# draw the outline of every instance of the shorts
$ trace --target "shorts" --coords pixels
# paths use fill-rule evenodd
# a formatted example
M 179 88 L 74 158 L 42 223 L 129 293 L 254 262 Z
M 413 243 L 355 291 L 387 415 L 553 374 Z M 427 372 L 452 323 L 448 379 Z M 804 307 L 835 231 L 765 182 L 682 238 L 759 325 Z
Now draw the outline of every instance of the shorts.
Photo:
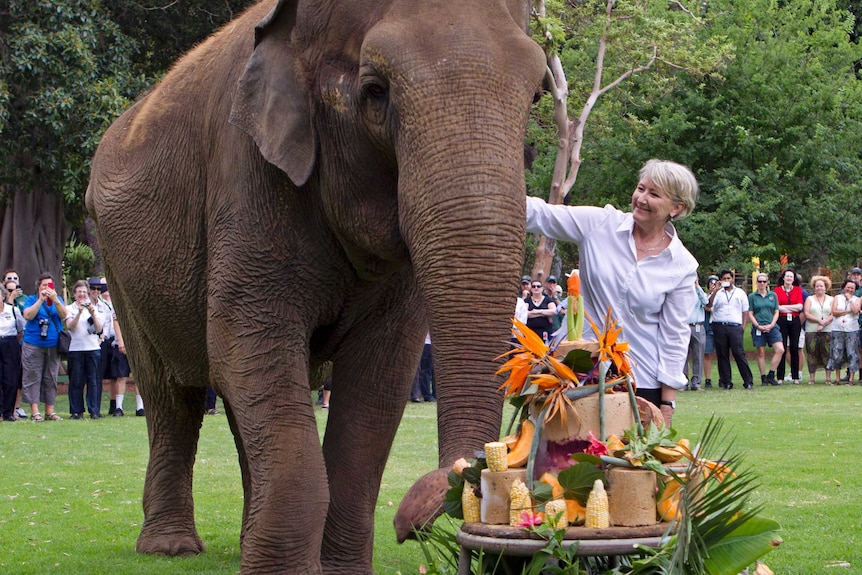
M 714 336 L 713 332 L 710 330 L 706 332 L 704 354 L 715 353 Z
M 111 377 L 108 379 L 126 378 L 130 376 L 131 372 L 126 354 L 120 352 L 118 348 L 114 347 L 112 352 L 111 373 Z
M 768 333 L 759 332 L 752 326 L 752 342 L 755 347 L 765 347 L 767 344 L 771 346 L 777 342 L 782 342 L 783 337 L 780 329 L 776 326 L 771 329 Z
M 110 338 L 103 341 L 100 346 L 101 353 L 100 358 L 100 369 L 102 372 L 102 379 L 106 380 L 115 378 L 111 375 L 112 369 L 112 363 L 113 353 L 115 349 L 112 344 L 115 338 Z

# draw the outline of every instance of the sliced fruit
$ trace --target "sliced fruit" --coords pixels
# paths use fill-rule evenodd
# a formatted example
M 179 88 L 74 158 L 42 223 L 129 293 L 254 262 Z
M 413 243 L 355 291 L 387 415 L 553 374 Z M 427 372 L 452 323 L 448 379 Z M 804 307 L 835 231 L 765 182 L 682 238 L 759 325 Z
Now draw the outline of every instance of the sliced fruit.
M 530 419 L 525 419 L 522 424 L 519 436 L 517 441 L 511 449 L 507 456 L 509 468 L 513 468 L 522 467 L 526 465 L 532 445 L 535 429 L 535 425 Z

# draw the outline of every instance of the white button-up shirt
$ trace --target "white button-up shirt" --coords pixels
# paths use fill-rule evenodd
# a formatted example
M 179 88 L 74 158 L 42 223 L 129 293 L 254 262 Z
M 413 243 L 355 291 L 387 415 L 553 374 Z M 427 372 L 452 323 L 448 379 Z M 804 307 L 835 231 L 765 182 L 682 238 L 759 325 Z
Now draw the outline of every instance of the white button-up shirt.
M 740 288 L 734 286 L 729 290 L 723 288 L 719 290 L 712 299 L 711 322 L 716 323 L 730 323 L 742 325 L 743 323 L 745 314 L 749 311 L 749 302 L 748 295 Z
M 600 329 L 609 306 L 622 330 L 621 340 L 629 341 L 636 385 L 645 389 L 660 389 L 661 383 L 680 390 L 687 384 L 683 372 L 690 336 L 688 319 L 697 300 L 694 288 L 698 263 L 680 241 L 672 224 L 668 223 L 664 229 L 671 238 L 669 246 L 657 254 L 638 261 L 632 232 L 634 223 L 631 213 L 625 213 L 609 205 L 603 207 L 550 205 L 538 198 L 527 197 L 527 230 L 560 240 L 576 242 L 579 246 L 581 287 L 586 312 Z M 585 323 L 584 338 L 596 340 L 589 323 Z

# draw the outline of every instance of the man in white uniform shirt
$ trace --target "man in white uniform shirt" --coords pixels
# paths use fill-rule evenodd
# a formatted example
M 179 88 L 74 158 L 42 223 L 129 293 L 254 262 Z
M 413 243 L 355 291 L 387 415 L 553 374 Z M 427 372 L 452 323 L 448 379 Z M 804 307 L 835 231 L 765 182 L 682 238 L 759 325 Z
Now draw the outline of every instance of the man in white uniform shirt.
M 732 353 L 743 381 L 744 389 L 753 389 L 752 374 L 745 355 L 743 340 L 744 327 L 749 306 L 748 296 L 744 291 L 734 285 L 734 273 L 729 270 L 723 270 L 720 274 L 720 281 L 710 293 L 709 302 L 704 309 L 711 312 L 711 321 L 714 334 L 715 351 L 717 356 L 719 376 L 719 387 L 732 390 L 733 385 L 731 377 L 730 353 Z

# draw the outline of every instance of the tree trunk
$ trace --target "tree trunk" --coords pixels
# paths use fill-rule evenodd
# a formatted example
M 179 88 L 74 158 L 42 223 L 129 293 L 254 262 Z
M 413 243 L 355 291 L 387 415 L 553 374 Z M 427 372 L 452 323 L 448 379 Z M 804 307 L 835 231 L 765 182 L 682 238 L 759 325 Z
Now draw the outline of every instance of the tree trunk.
M 40 190 L 29 191 L 18 190 L 12 200 L 0 207 L 0 271 L 14 269 L 18 272 L 21 286 L 26 294 L 34 293 L 36 279 L 44 271 L 51 272 L 59 289 L 62 285 L 62 264 L 63 250 L 69 234 L 69 226 L 65 218 L 63 201 L 60 197 Z

